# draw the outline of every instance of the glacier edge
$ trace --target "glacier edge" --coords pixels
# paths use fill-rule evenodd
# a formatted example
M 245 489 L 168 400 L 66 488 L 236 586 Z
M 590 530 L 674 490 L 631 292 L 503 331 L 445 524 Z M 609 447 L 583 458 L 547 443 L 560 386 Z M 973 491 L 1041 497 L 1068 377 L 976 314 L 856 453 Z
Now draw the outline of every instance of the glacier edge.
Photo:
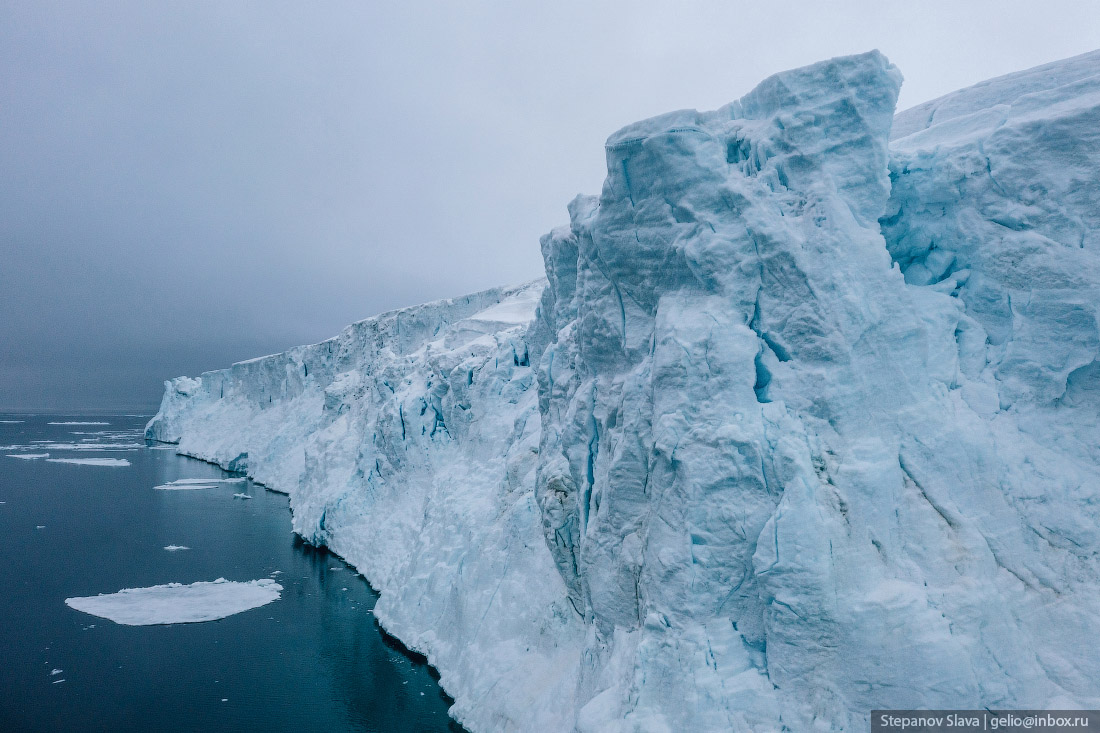
M 606 141 L 608 177 L 599 197 L 578 197 L 569 205 L 570 223 L 542 238 L 547 280 L 396 311 L 357 323 L 329 341 L 171 382 L 146 435 L 290 494 L 295 532 L 344 556 L 380 591 L 376 615 L 385 628 L 437 666 L 457 719 L 472 730 L 840 730 L 863 726 L 871 708 L 1100 707 L 1100 665 L 1086 647 L 1100 629 L 1097 564 L 1100 373 L 1100 225 L 1100 52 L 997 79 L 894 116 L 900 73 L 874 51 L 774 75 L 741 99 L 714 112 L 680 111 L 628 126 Z

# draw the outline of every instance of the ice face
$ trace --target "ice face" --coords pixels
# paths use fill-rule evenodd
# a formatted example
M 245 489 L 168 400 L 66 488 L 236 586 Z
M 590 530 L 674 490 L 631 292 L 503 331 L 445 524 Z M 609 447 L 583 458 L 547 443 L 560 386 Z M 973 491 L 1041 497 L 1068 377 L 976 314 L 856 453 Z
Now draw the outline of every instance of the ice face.
M 569 205 L 570 223 L 542 238 L 547 282 L 398 311 L 355 324 L 334 340 L 171 382 L 146 437 L 180 444 L 177 450 L 233 468 L 291 496 L 295 531 L 342 554 L 379 589 L 378 620 L 439 668 L 457 718 L 471 730 L 848 730 L 865 728 L 871 708 L 1100 707 L 1100 663 L 1080 645 L 1100 632 L 1096 559 L 1100 476 L 1098 290 L 1100 53 L 983 83 L 893 117 L 901 76 L 880 54 L 870 52 L 780 74 L 716 112 L 679 111 L 631 125 L 606 141 L 607 179 L 599 197 L 578 197 Z
M 264 605 L 278 599 L 283 587 L 271 579 L 236 582 L 220 578 L 211 582 L 198 582 L 188 585 L 176 583 L 133 589 L 124 589 L 116 593 L 66 599 L 65 603 L 76 610 L 111 620 L 122 625 L 150 625 L 200 622 L 220 619 Z

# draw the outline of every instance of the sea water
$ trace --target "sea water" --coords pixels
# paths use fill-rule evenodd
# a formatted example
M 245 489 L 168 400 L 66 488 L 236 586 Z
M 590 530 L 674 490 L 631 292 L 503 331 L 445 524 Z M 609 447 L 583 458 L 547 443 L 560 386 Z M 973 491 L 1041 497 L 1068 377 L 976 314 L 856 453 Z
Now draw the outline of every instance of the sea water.
M 4 415 L 0 415 L 0 690 L 0 730 L 250 730 L 433 731 L 462 730 L 446 716 L 449 702 L 421 657 L 411 654 L 379 628 L 371 612 L 377 595 L 354 570 L 329 552 L 304 544 L 291 533 L 288 498 L 251 483 L 218 483 L 200 490 L 154 490 L 179 479 L 223 479 L 231 476 L 211 465 L 145 443 L 141 436 L 148 415 Z M 279 600 L 220 620 L 173 625 L 125 626 L 66 607 L 64 599 L 169 583 L 209 582 L 221 577 L 239 582 L 273 577 L 283 588 Z

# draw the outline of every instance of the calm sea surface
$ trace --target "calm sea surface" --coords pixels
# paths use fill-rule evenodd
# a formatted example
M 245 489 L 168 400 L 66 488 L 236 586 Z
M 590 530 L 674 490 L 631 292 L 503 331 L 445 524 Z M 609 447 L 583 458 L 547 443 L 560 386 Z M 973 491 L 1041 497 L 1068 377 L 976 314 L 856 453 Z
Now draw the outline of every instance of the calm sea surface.
M 447 717 L 448 702 L 426 666 L 382 633 L 370 612 L 377 597 L 364 580 L 334 555 L 297 542 L 291 532 L 288 498 L 252 484 L 222 484 L 213 490 L 157 491 L 152 487 L 182 478 L 224 478 L 229 476 L 212 465 L 146 446 L 140 435 L 148 416 L 0 415 L 0 543 L 0 730 L 460 731 Z M 284 588 L 280 600 L 221 620 L 163 626 L 125 626 L 68 608 L 63 599 L 173 582 L 211 581 L 220 577 L 240 581 L 274 577 Z M 48 452 L 50 458 L 112 458 L 129 460 L 129 467 L 82 465 L 7 457 Z M 105 422 L 109 425 L 54 425 L 50 422 Z M 185 545 L 189 550 L 169 552 L 167 545 Z M 233 497 L 240 492 L 253 496 L 248 500 Z

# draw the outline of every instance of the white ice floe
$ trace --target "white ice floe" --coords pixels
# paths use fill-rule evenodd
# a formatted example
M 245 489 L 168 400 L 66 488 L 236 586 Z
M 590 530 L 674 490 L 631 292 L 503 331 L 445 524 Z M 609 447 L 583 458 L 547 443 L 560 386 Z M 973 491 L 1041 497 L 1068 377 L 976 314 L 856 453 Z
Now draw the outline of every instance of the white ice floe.
M 186 546 L 176 545 L 168 545 L 163 548 L 164 550 L 172 552 L 180 551 L 189 550 L 190 548 Z
M 27 454 L 8 454 L 7 457 L 22 459 L 27 460 L 35 459 L 48 458 L 50 454 L 48 453 L 29 453 Z
M 48 422 L 47 425 L 72 426 L 80 426 L 103 425 L 110 425 L 110 422 L 88 421 L 64 421 L 62 422 Z
M 0 424 L 17 424 L 25 422 L 22 420 L 0 420 Z
M 129 461 L 125 459 L 109 458 L 50 458 L 46 461 L 51 462 L 93 466 L 100 466 L 123 467 L 131 465 Z
M 32 441 L 28 444 L 0 446 L 0 450 L 24 450 L 29 449 L 63 451 L 97 451 L 108 452 L 137 450 L 144 447 L 144 443 L 132 442 L 123 443 L 113 442 L 96 443 L 92 441 L 84 442 L 70 442 L 66 443 L 51 441 Z
M 216 620 L 259 607 L 278 599 L 283 587 L 270 578 L 244 582 L 228 581 L 224 577 L 211 582 L 197 582 L 188 585 L 173 583 L 142 588 L 123 589 L 116 593 L 85 597 L 69 598 L 64 601 L 71 608 L 125 625 L 147 625 L 189 623 Z
M 233 498 L 246 499 L 250 499 L 254 498 L 252 496 L 245 493 L 235 493 Z
M 230 479 L 180 479 L 163 484 L 155 486 L 154 489 L 159 490 L 197 490 L 217 488 L 221 484 L 229 484 L 242 483 L 247 479 L 239 478 L 232 478 Z

